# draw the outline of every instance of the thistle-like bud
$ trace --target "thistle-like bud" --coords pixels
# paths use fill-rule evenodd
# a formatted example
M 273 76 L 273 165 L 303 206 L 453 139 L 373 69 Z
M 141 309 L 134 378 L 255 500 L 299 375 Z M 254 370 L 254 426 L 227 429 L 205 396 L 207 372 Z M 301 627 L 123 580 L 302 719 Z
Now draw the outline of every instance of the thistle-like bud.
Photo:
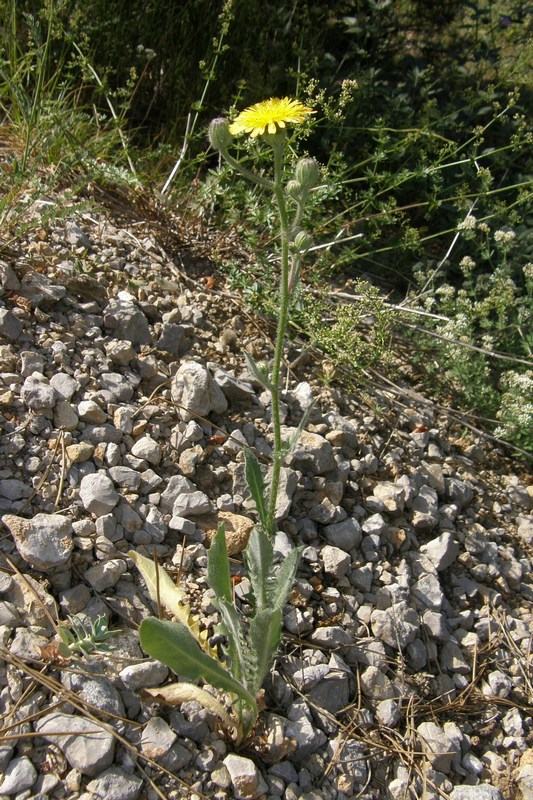
M 294 180 L 289 180 L 286 185 L 286 191 L 288 196 L 292 199 L 297 201 L 301 199 L 302 193 L 302 186 L 298 181 Z
M 295 180 L 304 187 L 306 191 L 309 191 L 319 183 L 321 179 L 320 169 L 317 162 L 311 158 L 303 158 L 296 164 L 295 171 Z
M 211 121 L 208 131 L 209 140 L 214 149 L 221 151 L 225 151 L 231 145 L 233 138 L 229 129 L 229 123 L 227 119 L 223 117 L 217 117 Z
M 308 251 L 312 245 L 313 241 L 310 235 L 305 231 L 299 231 L 295 237 L 294 244 L 297 249 L 300 253 L 304 253 Z

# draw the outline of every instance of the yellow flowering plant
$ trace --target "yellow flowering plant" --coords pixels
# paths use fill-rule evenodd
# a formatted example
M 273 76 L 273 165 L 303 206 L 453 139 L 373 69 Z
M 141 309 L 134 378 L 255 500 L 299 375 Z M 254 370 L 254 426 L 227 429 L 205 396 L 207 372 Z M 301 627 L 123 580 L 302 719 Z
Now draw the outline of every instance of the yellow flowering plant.
M 279 310 L 274 355 L 271 369 L 267 372 L 256 365 L 247 353 L 245 357 L 252 372 L 271 394 L 274 443 L 273 452 L 273 466 L 268 503 L 262 524 L 269 536 L 275 532 L 275 511 L 282 461 L 286 451 L 281 440 L 280 395 L 281 368 L 284 339 L 287 326 L 291 298 L 297 287 L 302 257 L 311 245 L 311 240 L 307 233 L 300 229 L 306 202 L 310 192 L 320 181 L 320 170 L 315 160 L 310 158 L 301 159 L 296 165 L 293 175 L 284 186 L 284 156 L 287 124 L 302 124 L 315 111 L 296 100 L 272 98 L 251 106 L 240 113 L 231 125 L 225 118 L 218 118 L 212 121 L 209 131 L 210 142 L 226 161 L 248 179 L 272 189 L 277 207 L 279 219 L 279 240 L 281 267 L 279 283 Z M 253 140 L 260 136 L 272 148 L 274 165 L 274 178 L 273 183 L 245 168 L 228 152 L 233 136 L 247 132 Z M 294 211 L 290 220 L 287 200 L 291 201 Z M 258 498 L 254 497 L 257 507 Z
M 176 620 L 171 622 L 150 617 L 142 621 L 139 632 L 141 644 L 147 653 L 165 663 L 178 675 L 194 680 L 200 678 L 232 698 L 232 714 L 207 691 L 191 684 L 179 684 L 179 699 L 197 699 L 224 720 L 237 742 L 241 742 L 252 730 L 258 715 L 258 695 L 281 639 L 282 612 L 293 584 L 302 548 L 294 548 L 280 565 L 275 562 L 273 540 L 276 533 L 276 505 L 283 459 L 296 441 L 307 420 L 305 415 L 290 443 L 282 442 L 280 405 L 282 357 L 291 301 L 298 284 L 302 257 L 311 245 L 310 237 L 301 228 L 305 205 L 311 191 L 320 181 L 320 168 L 312 158 L 303 158 L 296 164 L 293 174 L 285 181 L 286 127 L 303 123 L 314 110 L 288 97 L 270 99 L 244 109 L 231 124 L 224 118 L 216 118 L 210 123 L 209 134 L 211 144 L 231 166 L 247 179 L 271 190 L 278 210 L 280 261 L 278 320 L 273 358 L 269 369 L 258 364 L 246 353 L 249 369 L 271 395 L 273 437 L 272 468 L 267 482 L 252 450 L 245 450 L 245 478 L 259 518 L 244 552 L 244 565 L 251 589 L 246 598 L 247 614 L 235 602 L 224 528 L 220 526 L 208 552 L 208 582 L 215 595 L 214 604 L 219 609 L 222 659 L 212 647 L 186 603 L 184 594 L 157 565 L 134 553 L 130 554 L 143 575 L 154 599 L 166 606 Z M 244 167 L 229 151 L 234 137 L 243 134 L 262 139 L 271 149 L 273 156 L 273 181 Z
M 305 106 L 297 100 L 292 100 L 286 97 L 282 99 L 272 98 L 249 107 L 239 114 L 233 123 L 229 125 L 229 132 L 233 136 L 243 133 L 249 133 L 252 138 L 256 138 L 267 133 L 274 135 L 285 128 L 287 124 L 299 124 L 305 121 L 308 115 L 314 113 L 312 109 Z

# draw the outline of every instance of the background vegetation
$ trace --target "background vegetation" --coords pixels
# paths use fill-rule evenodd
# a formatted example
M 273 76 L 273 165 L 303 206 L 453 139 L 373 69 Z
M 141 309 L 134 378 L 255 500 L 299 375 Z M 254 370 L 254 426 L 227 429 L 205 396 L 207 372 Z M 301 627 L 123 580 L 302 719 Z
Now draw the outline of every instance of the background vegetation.
M 254 255 L 253 274 L 236 254 L 221 265 L 254 305 L 268 312 L 269 245 L 262 191 L 233 180 L 207 146 L 206 127 L 211 118 L 273 95 L 291 95 L 312 103 L 318 112 L 299 143 L 323 163 L 323 184 L 314 195 L 308 221 L 316 239 L 306 274 L 308 285 L 295 308 L 299 329 L 330 353 L 334 363 L 379 363 L 388 346 L 391 327 L 399 320 L 428 387 L 479 416 L 490 431 L 524 449 L 532 449 L 533 411 L 533 213 L 531 206 L 533 136 L 526 111 L 532 107 L 531 69 L 533 61 L 528 3 L 517 0 L 442 0 L 437 5 L 423 0 L 287 1 L 258 3 L 250 0 L 0 0 L 0 100 L 5 158 L 1 159 L 0 231 L 7 241 L 18 235 L 26 204 L 42 186 L 68 180 L 73 187 L 96 181 L 155 191 L 184 214 L 212 228 L 229 228 Z M 362 338 L 360 332 L 368 303 L 372 311 L 374 336 Z M 341 331 L 346 347 L 340 348 L 328 330 Z M 341 286 L 352 302 L 331 291 Z M 241 158 L 251 157 L 250 146 L 243 146 Z

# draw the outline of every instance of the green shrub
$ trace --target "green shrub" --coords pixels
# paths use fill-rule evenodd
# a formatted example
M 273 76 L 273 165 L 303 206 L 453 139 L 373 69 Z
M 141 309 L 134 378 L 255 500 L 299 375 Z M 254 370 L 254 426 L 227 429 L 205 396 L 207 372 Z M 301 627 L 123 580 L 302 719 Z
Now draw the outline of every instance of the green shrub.
M 261 254 L 270 248 L 270 205 L 263 202 L 264 187 L 229 185 L 227 169 L 206 146 L 206 123 L 213 115 L 273 96 L 297 96 L 319 112 L 299 140 L 323 165 L 323 182 L 310 197 L 305 223 L 315 234 L 314 259 L 304 276 L 311 283 L 363 279 L 383 289 L 393 304 L 409 303 L 422 312 L 418 327 L 426 328 L 453 390 L 472 409 L 490 417 L 523 446 L 522 416 L 513 411 L 523 378 L 531 364 L 529 283 L 524 270 L 533 260 L 531 205 L 533 135 L 527 119 L 532 100 L 530 77 L 533 64 L 527 4 L 518 0 L 445 0 L 437 5 L 415 0 L 374 0 L 282 2 L 158 0 L 70 3 L 60 0 L 0 0 L 2 109 L 10 131 L 23 146 L 5 174 L 8 186 L 0 214 L 9 218 L 22 201 L 29 162 L 60 166 L 55 175 L 77 171 L 104 180 L 133 183 L 135 170 L 179 205 L 180 211 L 241 237 L 251 269 L 236 255 L 223 266 L 257 309 L 271 310 L 272 260 Z M 261 165 L 261 148 L 250 142 L 241 149 L 240 159 Z M 493 236 L 499 230 L 516 234 L 507 251 Z M 461 341 L 463 357 L 457 362 L 453 337 Z M 475 230 L 464 229 L 469 215 L 476 218 Z M 518 362 L 490 355 L 496 350 Z M 419 347 L 428 340 L 415 330 Z M 309 319 L 311 337 L 321 338 Z

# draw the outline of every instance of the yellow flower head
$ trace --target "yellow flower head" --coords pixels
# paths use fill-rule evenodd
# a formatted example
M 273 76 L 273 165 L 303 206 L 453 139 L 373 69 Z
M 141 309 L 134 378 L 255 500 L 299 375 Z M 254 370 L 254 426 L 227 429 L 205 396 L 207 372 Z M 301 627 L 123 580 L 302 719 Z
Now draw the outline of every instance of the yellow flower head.
M 256 104 L 249 107 L 239 114 L 229 129 L 231 134 L 249 133 L 253 139 L 266 133 L 274 134 L 280 129 L 285 128 L 286 124 L 301 124 L 308 115 L 315 112 L 298 101 L 286 98 L 272 98 Z

